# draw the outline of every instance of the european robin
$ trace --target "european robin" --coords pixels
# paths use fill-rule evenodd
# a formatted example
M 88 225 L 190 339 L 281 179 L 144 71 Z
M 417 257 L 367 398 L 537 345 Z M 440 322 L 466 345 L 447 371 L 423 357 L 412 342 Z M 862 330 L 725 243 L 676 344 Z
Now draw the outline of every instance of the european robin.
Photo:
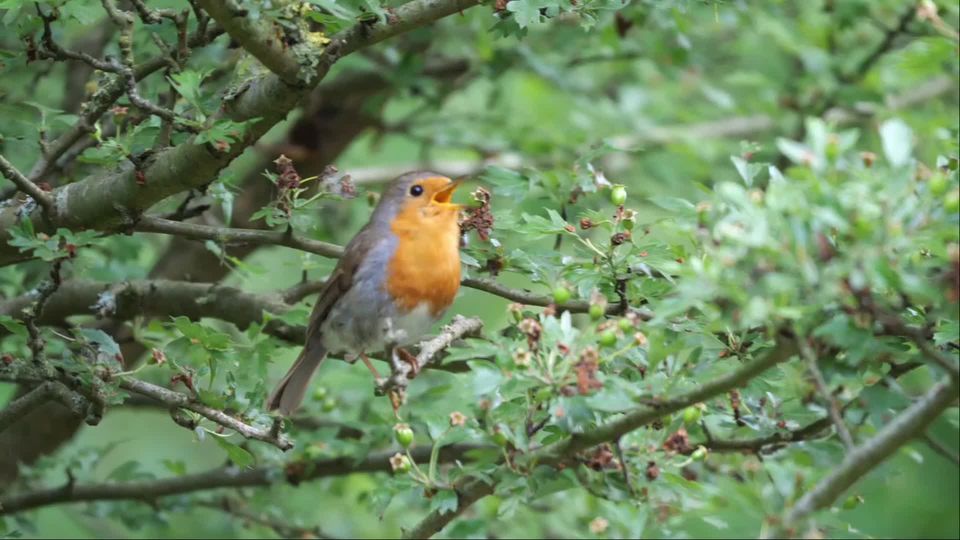
M 387 186 L 368 222 L 349 243 L 317 299 L 307 327 L 305 346 L 296 361 L 268 398 L 267 408 L 288 415 L 300 405 L 314 372 L 329 353 L 355 359 L 359 356 L 376 376 L 376 371 L 366 356 L 367 352 L 384 350 L 388 358 L 404 358 L 401 347 L 415 342 L 439 319 L 454 300 L 460 285 L 459 227 L 458 220 L 461 205 L 450 202 L 458 183 L 432 172 L 411 172 L 398 177 Z

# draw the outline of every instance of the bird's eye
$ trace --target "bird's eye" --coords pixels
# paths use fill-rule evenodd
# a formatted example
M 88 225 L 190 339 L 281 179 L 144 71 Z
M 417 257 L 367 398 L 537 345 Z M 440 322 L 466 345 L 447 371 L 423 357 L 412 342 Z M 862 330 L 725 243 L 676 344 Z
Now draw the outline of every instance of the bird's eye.
M 415 185 L 411 187 L 409 192 L 412 196 L 416 197 L 422 195 L 423 191 L 423 187 L 420 185 Z

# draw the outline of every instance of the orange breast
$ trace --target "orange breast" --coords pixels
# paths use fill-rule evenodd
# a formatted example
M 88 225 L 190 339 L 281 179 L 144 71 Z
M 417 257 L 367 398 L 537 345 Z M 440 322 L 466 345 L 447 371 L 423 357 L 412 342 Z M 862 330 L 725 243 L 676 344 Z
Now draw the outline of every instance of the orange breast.
M 397 249 L 388 266 L 387 290 L 404 310 L 412 310 L 422 303 L 428 303 L 432 315 L 437 316 L 453 302 L 460 285 L 459 231 L 456 212 L 447 212 L 424 219 L 416 210 L 399 214 L 391 226 L 398 239 Z

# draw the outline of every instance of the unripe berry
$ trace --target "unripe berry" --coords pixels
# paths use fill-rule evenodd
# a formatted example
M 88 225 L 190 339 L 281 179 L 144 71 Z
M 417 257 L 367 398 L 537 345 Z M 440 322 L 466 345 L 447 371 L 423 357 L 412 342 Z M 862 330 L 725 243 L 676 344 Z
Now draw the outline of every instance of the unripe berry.
M 616 185 L 611 188 L 610 199 L 611 203 L 617 206 L 623 205 L 626 201 L 627 197 L 627 191 L 623 185 Z
M 553 299 L 556 304 L 563 304 L 570 300 L 571 296 L 571 292 L 565 286 L 559 285 L 553 290 Z
M 398 424 L 394 426 L 394 432 L 396 441 L 404 448 L 409 448 L 413 441 L 414 437 L 414 433 L 408 424 Z
M 598 343 L 604 347 L 610 347 L 614 346 L 617 342 L 617 336 L 615 331 L 611 329 L 603 330 L 598 339 Z

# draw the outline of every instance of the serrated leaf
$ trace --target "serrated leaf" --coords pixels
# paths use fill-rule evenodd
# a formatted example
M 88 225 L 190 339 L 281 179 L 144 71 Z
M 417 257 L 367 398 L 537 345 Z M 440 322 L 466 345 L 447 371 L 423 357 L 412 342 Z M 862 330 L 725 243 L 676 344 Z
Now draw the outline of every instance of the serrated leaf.
M 255 457 L 249 452 L 241 447 L 230 442 L 224 437 L 215 436 L 211 438 L 226 452 L 229 459 L 236 465 L 241 468 L 247 468 L 252 466 L 255 462 Z

